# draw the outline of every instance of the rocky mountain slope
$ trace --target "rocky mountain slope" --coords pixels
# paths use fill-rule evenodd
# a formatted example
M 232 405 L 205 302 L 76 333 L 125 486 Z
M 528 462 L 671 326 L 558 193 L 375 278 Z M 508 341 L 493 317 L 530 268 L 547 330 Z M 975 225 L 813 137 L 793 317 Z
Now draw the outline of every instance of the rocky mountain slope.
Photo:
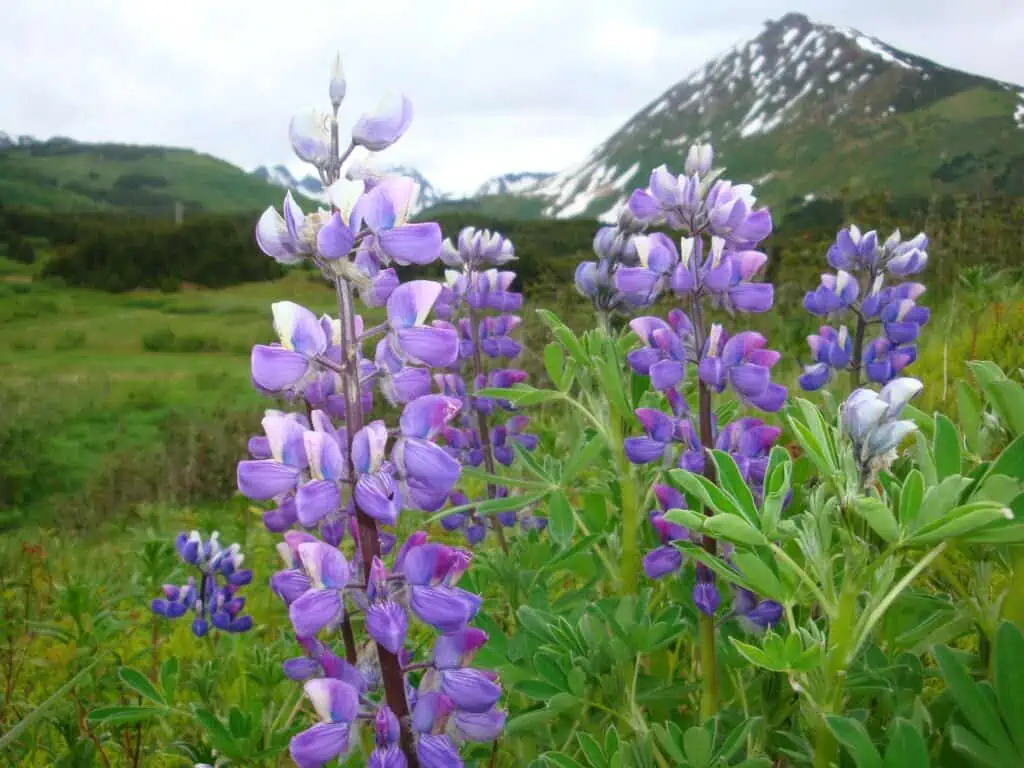
M 791 204 L 817 196 L 860 195 L 886 191 L 899 196 L 964 191 L 994 194 L 1024 194 L 1024 91 L 1020 87 L 957 71 L 888 45 L 856 30 L 814 23 L 801 14 L 790 14 L 766 24 L 758 37 L 736 45 L 686 77 L 640 111 L 582 161 L 536 185 L 509 195 L 508 205 L 524 210 L 524 198 L 532 199 L 542 215 L 560 218 L 582 216 L 610 219 L 632 189 L 645 183 L 649 170 L 662 163 L 680 171 L 688 146 L 695 141 L 711 141 L 730 178 L 755 183 L 762 199 L 775 205 Z

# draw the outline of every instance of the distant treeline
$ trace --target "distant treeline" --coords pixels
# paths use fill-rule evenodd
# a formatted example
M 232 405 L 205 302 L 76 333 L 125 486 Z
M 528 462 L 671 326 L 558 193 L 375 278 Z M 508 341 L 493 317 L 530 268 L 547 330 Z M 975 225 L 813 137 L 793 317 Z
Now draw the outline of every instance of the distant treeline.
M 165 220 L 102 214 L 48 214 L 0 207 L 0 243 L 7 243 L 8 256 L 30 261 L 34 254 L 26 253 L 22 242 L 31 238 L 46 239 L 53 249 L 39 272 L 44 277 L 57 277 L 70 284 L 110 291 L 155 288 L 172 291 L 184 283 L 216 287 L 280 276 L 283 269 L 256 249 L 253 232 L 256 216 L 188 216 L 180 226 Z M 956 283 L 956 272 L 968 264 L 984 263 L 996 268 L 1024 268 L 1024 198 L 976 198 L 898 199 L 881 196 L 853 201 L 817 200 L 795 208 L 775 225 L 775 232 L 766 243 L 770 258 L 766 278 L 782 285 L 810 287 L 825 267 L 824 254 L 838 229 L 852 222 L 865 229 L 876 228 L 883 238 L 898 226 L 906 238 L 925 230 L 931 239 L 927 283 L 940 292 Z M 472 213 L 445 213 L 436 218 L 446 236 L 454 238 L 464 225 L 499 230 L 514 242 L 518 259 L 515 265 L 522 286 L 570 282 L 577 262 L 592 257 L 591 245 L 598 223 L 587 219 L 497 221 Z M 427 272 L 439 277 L 444 266 L 436 264 Z

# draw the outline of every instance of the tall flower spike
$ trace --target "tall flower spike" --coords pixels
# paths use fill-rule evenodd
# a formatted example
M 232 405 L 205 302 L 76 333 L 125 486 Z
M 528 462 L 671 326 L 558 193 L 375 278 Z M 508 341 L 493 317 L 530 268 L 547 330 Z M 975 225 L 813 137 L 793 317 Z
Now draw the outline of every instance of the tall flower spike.
M 449 500 L 460 474 L 455 423 L 470 400 L 491 411 L 511 407 L 507 402 L 476 397 L 468 392 L 517 377 L 506 369 L 475 378 L 471 390 L 460 379 L 441 395 L 430 395 L 434 366 L 442 377 L 452 376 L 464 344 L 446 312 L 462 300 L 507 314 L 521 306 L 521 296 L 510 289 L 514 274 L 496 269 L 515 257 L 510 243 L 495 235 L 468 238 L 464 254 L 479 274 L 447 288 L 419 279 L 402 285 L 395 268 L 453 259 L 436 223 L 411 221 L 419 185 L 403 176 L 344 167 L 356 146 L 379 152 L 397 141 L 409 127 L 413 109 L 405 97 L 393 99 L 355 122 L 348 147 L 338 145 L 338 110 L 348 88 L 339 57 L 334 60 L 328 90 L 332 112 L 306 111 L 292 120 L 288 133 L 298 157 L 318 168 L 331 207 L 305 212 L 289 192 L 280 210 L 267 209 L 256 224 L 256 244 L 269 256 L 286 265 L 308 259 L 336 289 L 337 317 L 320 317 L 290 301 L 272 305 L 277 342 L 254 347 L 250 366 L 256 390 L 293 401 L 304 414 L 267 411 L 263 434 L 248 441 L 249 457 L 238 464 L 238 487 L 248 498 L 274 505 L 263 514 L 268 529 L 284 536 L 278 547 L 284 566 L 269 579 L 271 588 L 285 606 L 302 653 L 284 662 L 286 677 L 301 682 L 321 721 L 292 738 L 289 750 L 298 766 L 321 766 L 348 755 L 354 722 L 373 718 L 377 745 L 367 760 L 380 768 L 462 765 L 455 740 L 496 739 L 506 716 L 494 707 L 501 690 L 494 675 L 465 667 L 487 636 L 466 626 L 480 610 L 481 598 L 455 585 L 472 560 L 467 552 L 427 542 L 424 532 L 413 533 L 396 551 L 397 537 L 383 527 L 395 524 L 402 509 L 438 510 Z M 235 546 L 221 553 L 215 536 L 207 543 L 196 534 L 178 539 L 180 556 L 200 573 L 183 585 L 167 585 L 153 610 L 172 618 L 197 611 L 194 632 L 243 631 L 252 625 L 235 590 L 252 579 Z M 512 317 L 502 315 L 469 335 L 468 351 L 506 358 L 518 353 Z M 433 655 L 417 663 L 405 642 L 413 617 L 444 633 Z M 390 404 L 405 406 L 398 423 L 366 420 L 377 386 Z M 385 307 L 387 322 L 367 329 L 352 304 L 356 295 L 370 306 Z M 532 445 L 524 423 L 513 419 L 498 433 L 505 444 Z M 362 638 L 349 618 L 354 608 L 364 616 Z
M 743 404 L 769 413 L 780 410 L 787 396 L 786 388 L 772 381 L 771 373 L 780 356 L 761 334 L 751 331 L 730 332 L 723 323 L 708 324 L 709 311 L 722 308 L 731 316 L 769 311 L 775 298 L 772 286 L 755 279 L 768 258 L 757 246 L 773 230 L 769 210 L 758 208 L 752 186 L 721 179 L 721 171 L 712 169 L 713 151 L 709 145 L 693 145 L 687 155 L 683 174 L 675 175 L 664 165 L 652 170 L 647 188 L 633 191 L 627 206 L 633 257 L 620 244 L 619 232 L 602 230 L 594 241 L 596 251 L 619 257 L 581 266 L 576 279 L 602 315 L 624 306 L 647 306 L 669 291 L 683 302 L 683 308 L 670 311 L 667 321 L 651 316 L 635 317 L 629 324 L 643 346 L 628 353 L 627 361 L 634 373 L 650 376 L 651 388 L 666 397 L 668 409 L 645 407 L 635 411 L 647 437 L 626 437 L 623 446 L 625 458 L 636 464 L 659 462 L 665 469 L 676 464 L 685 471 L 707 473 L 712 482 L 714 466 L 705 453 L 713 447 L 729 452 L 755 497 L 761 493 L 769 451 L 779 432 L 752 418 L 741 418 L 727 425 L 718 425 L 712 408 L 713 396 L 730 388 Z M 658 486 L 660 510 L 649 517 L 661 543 L 643 559 L 644 572 L 651 578 L 661 578 L 682 568 L 682 558 L 671 542 L 688 537 L 688 532 L 665 522 L 663 512 L 684 503 L 664 486 Z M 715 633 L 713 620 L 722 599 L 712 571 L 700 563 L 692 598 L 701 616 L 702 636 Z M 681 389 L 690 368 L 696 373 L 699 409 L 693 421 Z M 703 674 L 717 676 L 714 642 L 704 642 L 701 648 Z M 663 234 L 639 235 L 645 226 L 662 226 L 682 233 L 677 241 Z M 702 711 L 714 714 L 719 701 L 703 701 Z M 714 556 L 717 544 L 708 536 L 701 543 Z M 602 286 L 614 269 L 614 293 Z M 850 293 L 844 281 L 838 289 L 844 298 Z M 718 691 L 717 683 L 706 686 L 706 692 Z

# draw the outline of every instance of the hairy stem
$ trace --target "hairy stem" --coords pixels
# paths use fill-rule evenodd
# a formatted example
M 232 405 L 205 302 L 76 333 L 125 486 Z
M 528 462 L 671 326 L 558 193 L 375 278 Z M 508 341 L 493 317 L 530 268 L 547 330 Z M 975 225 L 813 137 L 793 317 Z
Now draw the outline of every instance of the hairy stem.
M 496 468 L 488 420 L 486 414 L 481 411 L 476 411 L 477 427 L 483 451 L 486 471 L 492 476 L 496 474 Z M 479 340 L 479 317 L 470 305 L 468 312 L 473 350 L 474 377 L 485 375 Z M 491 516 L 491 522 L 501 549 L 507 555 L 509 550 L 502 526 L 497 516 Z M 489 499 L 497 498 L 497 486 L 489 481 L 487 485 L 487 493 Z
M 716 633 L 713 619 L 701 613 L 700 618 L 700 640 L 699 648 L 702 685 L 701 714 L 706 719 L 717 714 L 720 703 L 720 692 L 719 673 L 716 655 Z M 716 482 L 716 474 L 710 451 L 714 443 L 711 391 L 703 381 L 698 381 L 698 400 L 700 440 L 704 456 L 704 476 L 712 482 Z M 694 328 L 696 354 L 701 354 L 706 336 L 706 331 L 699 297 L 694 297 L 692 304 L 692 321 Z M 702 547 L 712 556 L 717 555 L 717 542 L 712 536 L 703 536 Z M 706 515 L 712 515 L 711 509 L 704 509 Z
M 863 313 L 857 312 L 857 319 L 851 364 L 850 374 L 851 388 L 855 389 L 860 386 L 861 376 L 861 372 L 863 364 L 863 351 L 865 335 L 867 323 Z
M 339 277 L 335 282 L 337 294 L 341 332 L 342 366 L 342 387 L 345 399 L 345 418 L 347 433 L 349 465 L 351 476 L 355 474 L 352 465 L 352 443 L 355 433 L 363 427 L 364 418 L 358 380 L 358 344 L 355 331 L 355 314 L 352 304 L 351 288 L 347 282 Z M 381 670 L 386 702 L 401 724 L 401 747 L 410 768 L 419 768 L 412 732 L 408 722 L 409 709 L 405 691 L 404 677 L 398 657 L 377 643 L 376 647 Z M 360 549 L 365 581 L 369 584 L 373 561 L 380 556 L 379 534 L 375 520 L 356 506 L 356 515 Z

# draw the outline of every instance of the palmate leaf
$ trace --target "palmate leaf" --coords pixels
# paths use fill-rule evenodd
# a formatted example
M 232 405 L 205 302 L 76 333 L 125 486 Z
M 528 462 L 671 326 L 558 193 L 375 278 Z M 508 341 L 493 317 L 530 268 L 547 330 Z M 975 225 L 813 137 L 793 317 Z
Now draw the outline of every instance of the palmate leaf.
M 990 361 L 973 361 L 966 363 L 981 387 L 986 398 L 1003 423 L 1014 437 L 1024 435 L 1024 387 L 1007 377 L 999 367 Z

